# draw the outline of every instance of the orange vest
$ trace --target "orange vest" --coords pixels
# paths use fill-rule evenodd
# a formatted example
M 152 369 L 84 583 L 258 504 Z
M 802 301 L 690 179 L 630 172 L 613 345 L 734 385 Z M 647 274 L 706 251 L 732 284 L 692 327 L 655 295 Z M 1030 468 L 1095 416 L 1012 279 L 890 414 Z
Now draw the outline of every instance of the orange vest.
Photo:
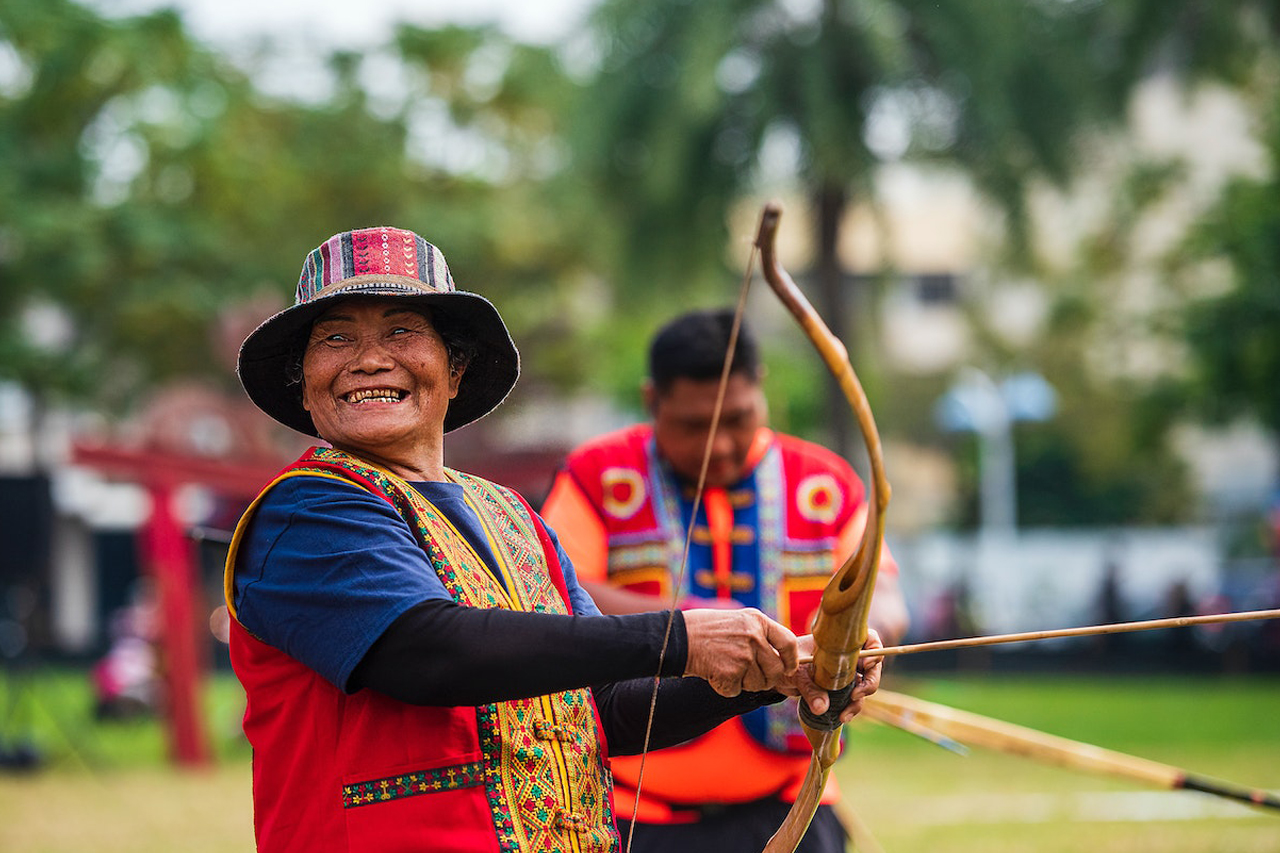
M 709 495 L 705 500 L 708 527 L 693 530 L 712 542 L 714 582 L 726 597 L 737 588 L 759 589 L 759 607 L 800 634 L 808 629 L 824 588 L 853 529 L 861 533 L 864 488 L 846 462 L 825 448 L 762 428 L 751 451 L 754 492 L 742 486 L 719 491 L 724 517 L 719 519 Z M 542 510 L 576 567 L 579 579 L 594 579 L 670 601 L 672 582 L 682 569 L 684 528 L 677 503 L 679 487 L 663 469 L 648 425 L 630 427 L 590 441 L 571 454 Z M 687 744 L 654 752 L 645 758 L 639 820 L 657 823 L 697 820 L 696 805 L 738 803 L 769 797 L 793 801 L 810 763 L 809 743 L 797 726 L 794 701 L 768 708 L 768 743 L 735 718 Z M 617 815 L 629 819 L 642 763 L 637 756 L 612 759 Z M 760 565 L 729 565 L 728 541 L 739 534 L 757 537 Z M 759 521 L 754 531 L 738 531 L 732 506 L 741 501 L 759 502 Z M 834 802 L 838 795 L 832 776 L 822 802 Z

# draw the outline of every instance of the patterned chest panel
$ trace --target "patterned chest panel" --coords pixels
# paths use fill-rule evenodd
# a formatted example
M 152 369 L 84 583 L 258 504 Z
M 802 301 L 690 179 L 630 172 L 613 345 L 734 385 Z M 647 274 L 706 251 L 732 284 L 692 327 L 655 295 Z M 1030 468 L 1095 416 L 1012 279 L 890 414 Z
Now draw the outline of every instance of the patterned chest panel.
M 495 703 L 476 707 L 484 763 L 483 782 L 502 851 L 617 851 L 619 844 L 612 813 L 612 798 L 589 691 L 581 689 L 528 699 Z M 377 484 L 415 531 L 436 572 L 456 601 L 469 606 L 566 614 L 568 609 L 551 580 L 534 522 L 526 507 L 509 491 L 481 479 L 450 471 L 450 476 L 463 486 L 468 502 L 480 518 L 505 583 L 499 583 L 449 521 L 411 486 L 340 451 L 318 449 L 312 458 Z
M 748 488 L 754 488 L 758 517 L 756 532 L 758 556 L 753 565 L 735 565 L 734 570 L 753 574 L 753 588 L 760 589 L 758 607 L 776 617 L 781 611 L 777 597 L 784 579 L 798 576 L 831 575 L 835 535 L 813 540 L 797 540 L 787 532 L 787 509 L 791 487 L 787 482 L 781 454 L 774 449 L 765 454 L 754 471 Z M 673 579 L 681 574 L 687 510 L 681 503 L 679 485 L 661 464 L 651 446 L 647 461 L 648 475 L 644 480 L 644 495 L 652 504 L 656 525 L 653 529 L 609 536 L 609 570 L 611 575 L 621 575 L 644 569 L 663 569 Z M 686 573 L 685 594 L 690 592 Z
M 741 489 L 753 489 L 756 510 L 755 549 L 735 549 L 733 573 L 746 575 L 755 599 L 744 602 L 790 623 L 792 595 L 797 587 L 819 594 L 833 567 L 834 530 L 828 537 L 802 540 L 788 533 L 788 510 L 801 496 L 795 484 L 788 481 L 782 452 L 775 446 L 765 453 Z M 609 537 L 609 573 L 616 582 L 626 583 L 655 571 L 663 575 L 662 589 L 668 590 L 683 573 L 682 595 L 707 593 L 693 587 L 693 572 L 682 568 L 688 500 L 682 506 L 679 485 L 658 458 L 653 441 L 649 442 L 643 493 L 652 504 L 655 529 Z M 805 740 L 798 723 L 794 700 L 750 712 L 745 721 L 751 734 L 770 748 L 789 752 Z M 805 632 L 807 625 L 791 624 L 794 631 Z
M 549 613 L 567 614 L 569 610 L 552 581 L 533 520 L 525 506 L 508 491 L 488 481 L 457 472 L 450 471 L 451 476 L 465 488 L 469 504 L 476 510 L 481 520 L 493 551 L 504 565 L 501 569 L 505 580 L 519 603 L 518 609 Z
M 675 484 L 661 474 L 662 469 L 651 438 L 647 445 L 643 461 L 638 469 L 635 462 L 603 471 L 606 515 L 611 518 L 632 517 L 642 503 L 651 507 L 654 526 L 647 529 L 643 527 L 626 532 L 611 530 L 608 535 L 608 570 L 611 575 L 665 571 L 674 577 L 680 566 L 683 553 L 683 527 Z M 607 481 L 609 477 L 624 481 L 630 486 L 629 499 L 630 512 L 620 512 L 618 507 L 610 504 L 609 494 L 613 485 Z

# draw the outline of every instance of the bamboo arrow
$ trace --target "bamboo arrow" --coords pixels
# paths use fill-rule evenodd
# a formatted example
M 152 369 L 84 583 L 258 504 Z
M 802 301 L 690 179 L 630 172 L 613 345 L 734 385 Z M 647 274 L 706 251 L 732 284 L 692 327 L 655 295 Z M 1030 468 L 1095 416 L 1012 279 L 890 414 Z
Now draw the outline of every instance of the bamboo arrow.
M 1264 620 L 1280 618 L 1280 609 L 1270 609 L 1183 617 L 1177 617 L 1076 627 L 935 641 L 861 650 L 858 654 L 859 658 L 874 657 L 887 657 L 924 652 L 976 647 L 1061 638 L 1090 636 L 1202 625 Z M 801 665 L 811 662 L 812 658 L 800 658 Z
M 882 704 L 864 704 L 861 716 L 901 730 L 961 756 L 967 756 L 970 750 L 967 746 L 950 736 L 928 726 L 912 715 L 899 713 Z
M 868 718 L 897 725 L 905 721 L 966 743 L 1007 753 L 1026 756 L 1069 768 L 1128 779 L 1168 789 L 1194 790 L 1268 809 L 1280 809 L 1280 798 L 1269 791 L 1241 786 L 1193 774 L 1184 769 L 1053 735 L 887 690 L 882 689 L 866 699 L 862 714 Z

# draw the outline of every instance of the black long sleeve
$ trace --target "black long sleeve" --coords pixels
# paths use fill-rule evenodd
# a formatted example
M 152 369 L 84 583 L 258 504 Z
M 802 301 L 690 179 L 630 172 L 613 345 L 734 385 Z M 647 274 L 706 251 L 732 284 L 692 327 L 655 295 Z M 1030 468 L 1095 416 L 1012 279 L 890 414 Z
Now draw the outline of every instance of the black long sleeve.
M 396 619 L 365 655 L 348 680 L 347 690 L 368 687 L 410 704 L 453 706 L 472 705 L 526 697 L 655 674 L 669 614 L 664 612 L 610 616 L 577 616 L 472 608 L 441 600 L 429 600 L 413 607 Z M 682 614 L 676 613 L 662 675 L 682 675 L 687 659 L 687 637 Z
M 706 681 L 698 678 L 661 679 L 648 749 L 659 749 L 687 741 L 738 715 L 783 700 L 783 695 L 773 692 L 744 692 L 729 699 L 716 693 Z M 644 740 L 653 685 L 652 677 L 612 683 L 595 688 L 594 695 L 611 755 L 633 755 L 645 750 Z
M 452 706 L 481 704 L 544 694 L 591 685 L 612 755 L 641 751 L 655 672 L 668 619 L 668 612 L 607 616 L 573 616 L 472 608 L 440 600 L 423 601 L 397 618 L 365 655 L 348 680 L 347 690 L 368 688 L 411 704 Z M 719 696 L 700 678 L 665 678 L 661 681 L 650 748 L 672 745 L 691 738 L 740 713 L 781 700 L 777 693 L 745 693 L 731 699 Z M 662 669 L 664 677 L 683 674 L 688 650 L 683 616 L 677 612 Z

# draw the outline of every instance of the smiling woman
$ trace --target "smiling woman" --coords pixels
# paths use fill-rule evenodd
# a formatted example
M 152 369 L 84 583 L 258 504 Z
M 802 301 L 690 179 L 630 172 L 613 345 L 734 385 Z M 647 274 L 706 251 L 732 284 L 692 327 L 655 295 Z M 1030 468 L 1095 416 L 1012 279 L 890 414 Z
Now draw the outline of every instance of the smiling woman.
M 396 849 L 539 851 L 618 848 L 607 756 L 683 742 L 734 716 L 799 694 L 820 714 L 830 702 L 797 661 L 813 644 L 755 610 L 698 610 L 602 616 L 579 582 L 555 534 L 516 492 L 443 465 L 444 434 L 486 415 L 506 398 L 519 373 L 519 356 L 495 307 L 478 294 L 457 290 L 441 252 L 413 232 L 383 227 L 336 234 L 307 256 L 293 306 L 266 320 L 240 348 L 239 375 L 252 400 L 275 419 L 330 445 L 312 448 L 265 487 L 238 524 L 228 555 L 225 579 L 232 664 L 248 695 L 244 730 L 253 748 L 255 833 L 260 850 L 377 851 Z M 850 720 L 879 682 L 879 665 L 871 662 L 843 714 Z M 657 690 L 661 717 L 647 728 L 655 672 L 665 676 Z
M 394 300 L 361 297 L 331 308 L 315 321 L 303 355 L 303 406 L 311 416 L 317 432 L 336 448 L 363 453 L 364 457 L 411 481 L 443 481 L 443 426 L 450 402 L 456 397 L 467 364 L 461 357 L 453 358 L 425 309 L 408 309 Z
M 439 336 L 448 336 L 454 352 L 469 355 L 465 379 L 443 422 L 443 431 L 448 432 L 484 416 L 506 397 L 519 376 L 519 355 L 495 306 L 478 294 L 457 290 L 442 252 L 414 233 L 392 228 L 370 228 L 335 235 L 307 256 L 295 296 L 295 305 L 266 320 L 244 341 L 239 358 L 239 375 L 252 400 L 275 419 L 306 434 L 321 437 L 295 386 L 304 379 L 305 357 L 313 349 L 313 326 L 319 317 L 358 297 L 392 299 L 401 312 L 419 311 Z

